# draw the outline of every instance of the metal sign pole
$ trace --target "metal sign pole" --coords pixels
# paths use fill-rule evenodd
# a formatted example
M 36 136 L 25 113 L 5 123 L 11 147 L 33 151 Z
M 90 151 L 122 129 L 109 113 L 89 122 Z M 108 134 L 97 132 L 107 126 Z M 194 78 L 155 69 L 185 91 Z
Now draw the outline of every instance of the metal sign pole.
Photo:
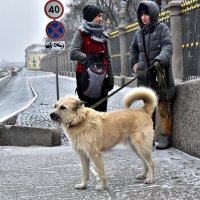
M 56 86 L 57 96 L 57 100 L 59 100 L 59 85 L 58 72 L 58 57 L 57 50 L 55 54 L 56 56 Z
M 57 40 L 61 39 L 64 35 L 65 31 L 65 27 L 64 26 L 61 22 L 55 20 L 61 17 L 64 12 L 64 8 L 62 4 L 62 3 L 57 0 L 50 0 L 45 4 L 44 9 L 44 10 L 46 14 L 49 18 L 53 19 L 46 27 L 46 32 L 49 38 L 53 40 Z M 55 50 L 56 62 L 56 84 L 57 96 L 57 100 L 59 100 L 59 88 L 58 69 L 58 50 L 65 50 L 65 43 L 64 41 L 56 42 L 52 41 L 50 42 L 45 44 L 46 49 L 53 50 Z

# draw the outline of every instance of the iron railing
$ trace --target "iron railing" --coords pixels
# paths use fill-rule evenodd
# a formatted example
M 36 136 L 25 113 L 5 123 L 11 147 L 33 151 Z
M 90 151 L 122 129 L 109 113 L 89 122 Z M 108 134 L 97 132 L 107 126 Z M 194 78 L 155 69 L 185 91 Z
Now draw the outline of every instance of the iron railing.
M 200 78 L 200 3 L 197 1 L 185 1 L 182 5 L 182 11 L 181 9 L 182 17 L 182 39 L 183 59 L 183 69 L 184 81 Z
M 190 0 L 188 1 L 184 1 L 181 6 L 182 28 L 182 39 L 183 61 L 183 81 L 186 81 L 199 78 L 200 76 L 200 0 Z M 110 49 L 111 59 L 113 70 L 114 76 L 121 76 L 121 70 L 123 66 L 121 67 L 120 49 L 119 34 L 119 30 L 116 30 L 110 33 Z M 70 61 L 68 51 L 64 52 L 58 53 L 58 63 L 59 71 L 63 74 L 67 75 L 75 71 L 75 62 Z M 129 51 L 133 37 L 135 33 L 138 28 L 137 22 L 125 27 L 126 49 L 126 57 L 129 64 L 129 62 Z M 55 55 L 53 54 L 44 57 L 41 61 L 41 66 L 42 70 L 49 71 L 55 71 Z M 170 27 L 170 10 L 165 10 L 160 14 L 160 18 L 161 22 L 166 23 Z M 132 70 L 130 64 L 127 71 L 127 76 L 132 76 Z

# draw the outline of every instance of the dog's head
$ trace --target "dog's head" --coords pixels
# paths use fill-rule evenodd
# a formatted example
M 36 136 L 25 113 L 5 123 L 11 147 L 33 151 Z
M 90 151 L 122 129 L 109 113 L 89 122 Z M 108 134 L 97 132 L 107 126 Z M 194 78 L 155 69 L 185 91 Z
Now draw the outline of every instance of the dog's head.
M 75 97 L 71 96 L 67 97 L 66 97 L 59 100 L 57 102 L 55 105 L 55 109 L 50 115 L 51 119 L 59 123 L 62 123 L 68 126 L 72 126 L 78 124 L 82 119 L 83 118 L 81 110 L 85 108 L 84 103 L 85 102 L 81 101 Z

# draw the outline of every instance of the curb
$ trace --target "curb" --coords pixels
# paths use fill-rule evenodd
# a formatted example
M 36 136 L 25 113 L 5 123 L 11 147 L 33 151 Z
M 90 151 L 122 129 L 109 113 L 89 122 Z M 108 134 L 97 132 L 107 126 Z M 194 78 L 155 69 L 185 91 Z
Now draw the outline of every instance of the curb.
M 0 146 L 7 146 L 5 145 L 13 146 L 22 146 L 24 147 L 37 145 L 38 146 L 44 146 L 48 147 L 57 146 L 61 145 L 61 136 L 58 130 L 54 129 L 41 128 L 27 127 L 19 126 L 5 125 L 1 123 L 0 124 Z

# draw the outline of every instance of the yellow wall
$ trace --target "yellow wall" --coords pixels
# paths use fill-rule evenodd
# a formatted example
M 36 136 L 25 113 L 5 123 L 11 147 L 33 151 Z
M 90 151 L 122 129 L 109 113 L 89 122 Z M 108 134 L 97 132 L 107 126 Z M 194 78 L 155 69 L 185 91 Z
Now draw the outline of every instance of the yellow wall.
M 41 53 L 33 53 L 29 52 L 27 56 L 27 67 L 33 69 L 39 69 L 40 64 L 40 60 L 47 54 Z M 33 61 L 34 59 L 34 63 Z

